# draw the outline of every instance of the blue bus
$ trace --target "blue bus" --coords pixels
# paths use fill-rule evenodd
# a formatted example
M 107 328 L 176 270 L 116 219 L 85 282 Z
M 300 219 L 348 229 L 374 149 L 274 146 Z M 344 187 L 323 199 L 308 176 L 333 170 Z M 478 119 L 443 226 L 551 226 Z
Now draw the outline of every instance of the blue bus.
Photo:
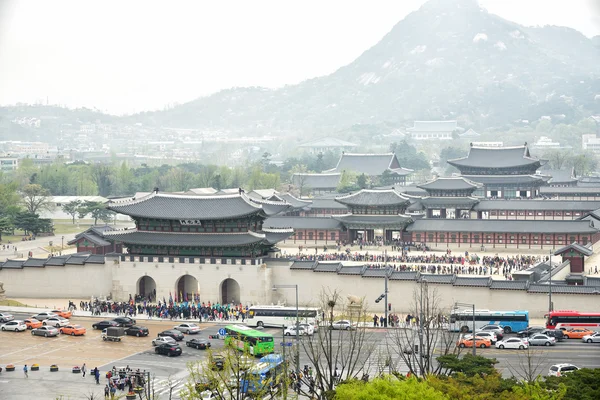
M 475 310 L 475 331 L 479 330 L 485 325 L 499 325 L 503 327 L 505 333 L 517 332 L 526 329 L 529 325 L 529 312 L 523 310 L 505 311 Z M 456 309 L 451 312 L 449 330 L 457 332 L 471 332 L 473 325 L 473 311 L 469 309 L 460 310 Z
M 246 377 L 242 379 L 242 393 L 264 393 L 280 385 L 286 377 L 286 363 L 280 354 L 270 354 L 261 358 L 258 363 L 251 368 L 246 373 Z

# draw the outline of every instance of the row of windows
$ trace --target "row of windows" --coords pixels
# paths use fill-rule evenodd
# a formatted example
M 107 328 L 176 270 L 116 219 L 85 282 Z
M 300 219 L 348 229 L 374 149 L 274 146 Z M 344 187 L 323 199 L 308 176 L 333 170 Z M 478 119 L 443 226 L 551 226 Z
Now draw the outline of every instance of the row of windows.
M 450 240 L 453 244 L 457 239 L 458 238 L 457 234 L 450 234 Z M 505 235 L 499 236 L 501 234 L 495 235 L 497 241 L 501 242 L 505 239 Z M 479 235 L 473 235 L 472 240 L 475 243 L 479 243 L 480 238 Z M 428 234 L 427 237 L 430 242 L 435 241 L 435 234 Z M 444 241 L 446 238 L 445 234 L 440 234 L 437 236 L 437 240 Z M 421 241 L 422 234 L 416 232 L 415 238 L 417 242 Z M 462 242 L 469 242 L 469 235 L 462 235 Z M 521 236 L 521 243 L 527 243 L 529 236 Z M 553 238 L 558 242 L 562 242 L 565 238 L 562 236 L 557 236 Z M 569 236 L 569 243 L 577 241 L 577 236 Z M 485 235 L 485 240 L 490 241 L 494 239 L 494 235 Z M 510 235 L 509 238 L 513 244 L 518 237 L 518 236 Z M 547 243 L 552 242 L 552 236 L 545 236 L 544 238 Z M 532 236 L 532 240 L 539 240 L 539 235 Z M 588 238 L 583 236 L 581 239 L 583 242 L 587 242 Z
M 249 310 L 249 318 L 264 316 L 269 317 L 296 317 L 296 310 L 289 310 L 267 309 L 258 309 L 256 310 Z M 314 318 L 318 315 L 316 310 L 299 310 L 298 314 L 300 318 Z
M 600 323 L 600 316 L 555 316 L 551 318 L 552 325 L 555 325 L 557 323 Z
M 545 212 L 539 211 L 533 212 L 535 211 L 526 211 L 528 212 L 522 211 L 490 211 L 490 216 L 505 216 L 507 215 L 512 216 L 516 215 L 521 216 L 526 216 L 524 215 L 533 216 L 535 215 L 540 216 L 544 216 L 544 212 L 547 217 L 548 216 L 571 216 L 572 212 L 552 211 L 547 211 Z M 573 212 L 573 216 L 580 216 L 582 212 Z
M 305 236 L 302 231 L 299 231 L 295 233 L 298 240 L 303 240 L 305 239 L 310 240 L 314 240 L 315 237 L 314 232 L 308 232 Z M 329 239 L 334 241 L 337 240 L 337 233 L 335 232 L 330 232 L 329 235 Z M 325 232 L 318 232 L 318 240 L 325 240 L 326 235 Z
M 528 321 L 528 314 L 483 314 L 485 315 L 476 314 L 475 317 L 475 321 L 488 321 L 488 322 L 493 320 L 498 321 Z M 473 319 L 472 314 L 452 314 L 450 317 L 450 322 L 461 321 L 472 321 Z

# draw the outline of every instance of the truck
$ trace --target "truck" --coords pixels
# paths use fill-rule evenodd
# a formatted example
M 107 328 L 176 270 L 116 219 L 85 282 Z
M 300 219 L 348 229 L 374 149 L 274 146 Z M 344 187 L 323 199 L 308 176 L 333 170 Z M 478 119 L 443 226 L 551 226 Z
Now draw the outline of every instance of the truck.
M 103 330 L 101 334 L 102 340 L 107 341 L 120 342 L 123 336 L 125 336 L 125 328 L 121 327 L 108 327 Z

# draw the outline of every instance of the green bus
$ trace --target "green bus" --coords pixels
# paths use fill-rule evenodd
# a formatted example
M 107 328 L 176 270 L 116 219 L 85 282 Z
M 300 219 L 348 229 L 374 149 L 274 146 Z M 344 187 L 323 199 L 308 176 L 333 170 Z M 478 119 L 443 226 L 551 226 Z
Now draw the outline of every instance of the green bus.
M 229 325 L 225 327 L 226 334 L 225 339 L 225 345 L 230 345 L 242 351 L 246 351 L 250 354 L 256 356 L 261 356 L 273 353 L 274 351 L 274 338 L 272 334 L 267 333 L 252 329 L 246 326 L 240 325 Z

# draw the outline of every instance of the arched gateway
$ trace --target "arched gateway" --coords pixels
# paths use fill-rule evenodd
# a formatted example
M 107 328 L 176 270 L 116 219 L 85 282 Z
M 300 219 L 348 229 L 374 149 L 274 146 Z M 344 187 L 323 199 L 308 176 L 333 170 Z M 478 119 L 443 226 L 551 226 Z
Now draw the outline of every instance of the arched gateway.
M 138 280 L 137 289 L 137 294 L 138 294 L 144 297 L 148 297 L 150 295 L 154 296 L 156 289 L 156 282 L 152 277 L 148 276 L 143 276 Z
M 220 293 L 221 291 L 221 304 L 225 304 L 232 303 L 236 304 L 240 303 L 240 286 L 236 280 L 230 278 L 226 278 L 221 284 Z
M 176 296 L 178 296 L 179 301 L 193 301 L 194 297 L 199 293 L 199 287 L 198 280 L 194 277 L 190 275 L 182 275 L 178 280 L 176 286 Z

